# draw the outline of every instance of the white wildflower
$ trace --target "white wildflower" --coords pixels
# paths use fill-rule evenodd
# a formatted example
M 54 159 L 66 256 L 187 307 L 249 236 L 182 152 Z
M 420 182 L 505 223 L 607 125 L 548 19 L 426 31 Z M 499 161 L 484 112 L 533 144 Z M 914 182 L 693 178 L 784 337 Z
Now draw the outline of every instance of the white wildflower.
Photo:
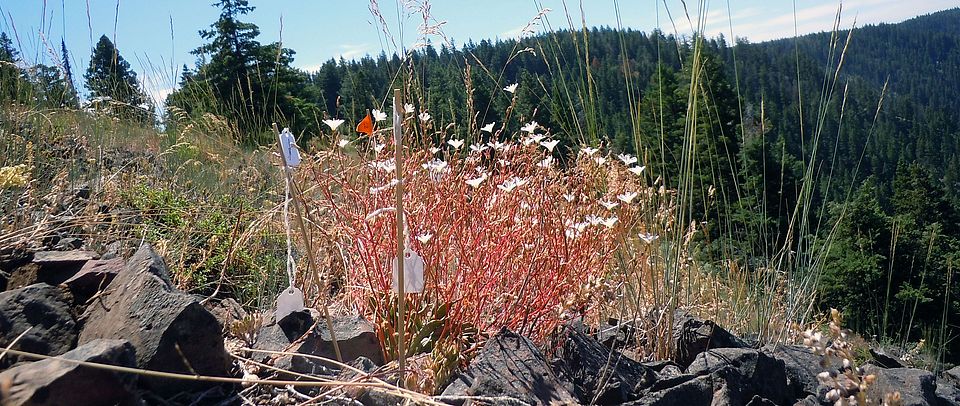
M 617 198 L 625 203 L 629 204 L 630 203 L 638 196 L 638 193 L 634 192 L 626 192 L 621 194 L 620 193 L 617 197 Z
M 507 86 L 503 88 L 503 90 L 512 94 L 515 93 L 516 90 L 518 86 L 518 83 L 514 83 L 512 84 Z
M 459 150 L 464 144 L 464 140 L 460 139 L 452 139 L 447 141 L 447 145 L 448 144 L 452 146 L 456 149 Z
M 496 187 L 501 190 L 505 192 L 512 192 L 516 188 L 525 185 L 529 181 L 518 177 L 514 177 L 505 181 L 501 184 Z
M 641 176 L 645 168 L 645 166 L 635 166 L 628 169 L 630 172 L 638 176 Z
M 525 125 L 520 129 L 523 131 L 532 134 L 539 126 L 537 122 L 535 121 L 531 121 L 531 122 Z
M 599 204 L 609 211 L 609 210 L 613 210 L 615 208 L 619 205 L 618 203 L 604 200 L 599 202 Z
M 559 142 L 559 140 L 552 140 L 550 141 L 545 141 L 539 142 L 539 144 L 547 149 L 552 153 L 554 149 Z
M 473 152 L 481 153 L 490 148 L 486 145 L 479 144 L 473 144 L 475 145 L 470 145 L 470 150 Z
M 547 156 L 547 157 L 538 163 L 537 166 L 543 168 L 551 168 L 555 159 L 551 156 Z
M 345 122 L 344 120 L 340 119 L 326 119 L 321 121 L 328 126 L 332 131 L 336 131 L 336 130 L 339 126 Z
M 658 235 L 644 232 L 643 232 L 638 235 L 638 237 L 646 243 L 649 244 L 658 239 L 659 237 Z
M 488 177 L 488 173 L 483 173 L 480 177 L 473 179 L 466 180 L 466 183 L 470 186 L 474 188 L 478 188 Z
M 618 157 L 624 164 L 625 165 L 629 167 L 631 165 L 637 162 L 637 158 L 631 155 L 627 154 L 619 154 Z

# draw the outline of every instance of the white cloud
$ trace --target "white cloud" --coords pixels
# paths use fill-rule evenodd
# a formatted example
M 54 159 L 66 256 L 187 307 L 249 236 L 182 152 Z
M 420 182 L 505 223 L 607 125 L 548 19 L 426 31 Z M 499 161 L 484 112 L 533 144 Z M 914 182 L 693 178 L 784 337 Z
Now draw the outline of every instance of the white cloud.
M 337 59 L 344 58 L 342 59 L 348 60 L 355 59 L 363 56 L 369 53 L 369 45 L 365 43 L 361 44 L 342 44 L 337 47 L 339 51 L 335 57 Z
M 507 31 L 501 33 L 499 36 L 502 39 L 518 39 L 524 36 L 524 31 L 527 25 L 523 25 Z
M 832 30 L 837 12 L 840 4 L 839 0 L 822 0 L 794 10 L 790 8 L 779 13 L 771 12 L 770 8 L 758 7 L 747 7 L 729 12 L 725 3 L 719 2 L 706 13 L 706 33 L 712 37 L 721 34 L 729 37 L 732 29 L 734 37 L 745 37 L 754 42 L 791 37 L 797 33 L 801 35 Z M 922 2 L 914 2 L 899 0 L 844 0 L 839 29 L 849 29 L 855 23 L 859 26 L 884 22 L 895 23 L 916 16 L 957 6 L 956 0 L 926 0 Z M 675 13 L 673 17 L 682 19 L 683 24 L 676 20 L 678 28 L 686 25 L 686 18 L 682 12 Z M 697 16 L 692 14 L 693 21 L 696 25 Z

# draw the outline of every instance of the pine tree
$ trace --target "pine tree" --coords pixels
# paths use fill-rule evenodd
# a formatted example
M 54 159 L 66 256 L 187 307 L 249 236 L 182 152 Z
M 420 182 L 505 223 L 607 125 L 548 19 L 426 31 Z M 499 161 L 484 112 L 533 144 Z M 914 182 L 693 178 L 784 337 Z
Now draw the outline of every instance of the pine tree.
M 291 67 L 294 52 L 277 44 L 261 45 L 256 39 L 260 30 L 256 25 L 238 20 L 255 9 L 246 0 L 221 0 L 213 5 L 221 9 L 220 18 L 208 29 L 200 32 L 201 38 L 208 42 L 191 52 L 200 60 L 195 71 L 185 75 L 180 89 L 169 96 L 167 100 L 168 105 L 175 106 L 191 115 L 208 112 L 224 116 L 237 125 L 244 137 L 257 134 L 275 121 L 300 132 L 319 120 L 315 119 L 320 110 L 317 104 L 306 101 L 304 85 L 307 79 L 304 74 Z M 241 141 L 255 141 L 250 137 Z
M 22 99 L 27 83 L 25 80 L 23 70 L 17 65 L 20 61 L 19 57 L 19 53 L 14 47 L 10 39 L 5 32 L 0 32 L 0 103 L 6 103 Z
M 108 110 L 146 123 L 152 116 L 152 110 L 149 105 L 147 97 L 140 88 L 137 80 L 136 73 L 131 70 L 129 64 L 119 53 L 112 42 L 105 35 L 100 38 L 92 54 L 89 68 L 84 76 L 91 98 L 101 104 L 110 106 Z

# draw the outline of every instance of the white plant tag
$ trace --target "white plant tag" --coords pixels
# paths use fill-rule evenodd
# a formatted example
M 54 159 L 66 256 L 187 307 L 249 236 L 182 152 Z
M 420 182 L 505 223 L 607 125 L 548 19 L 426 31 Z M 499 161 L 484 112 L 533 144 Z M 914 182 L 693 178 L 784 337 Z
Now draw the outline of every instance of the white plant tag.
M 281 134 L 279 135 L 281 146 L 287 166 L 291 168 L 298 166 L 301 161 L 301 159 L 295 139 L 293 135 L 288 128 L 284 128 Z
M 275 320 L 278 322 L 291 313 L 303 310 L 304 308 L 304 297 L 302 291 L 295 287 L 291 286 L 281 292 L 277 299 L 275 315 Z
M 423 259 L 419 254 L 408 247 L 404 248 L 404 289 L 405 293 L 421 293 L 424 289 L 424 271 L 425 263 Z M 393 260 L 393 282 L 392 284 L 394 292 L 398 292 L 398 280 L 397 263 Z

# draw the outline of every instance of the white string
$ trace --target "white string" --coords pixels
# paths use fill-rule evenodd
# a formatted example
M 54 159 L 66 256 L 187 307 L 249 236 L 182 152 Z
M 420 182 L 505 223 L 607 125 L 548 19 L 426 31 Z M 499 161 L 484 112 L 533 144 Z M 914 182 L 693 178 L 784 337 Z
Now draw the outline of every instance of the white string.
M 286 271 L 288 279 L 288 286 L 293 287 L 295 279 L 295 267 L 296 265 L 292 253 L 291 228 L 288 209 L 290 198 L 290 169 L 284 166 L 285 176 L 285 197 L 283 207 L 283 212 L 286 235 L 287 252 Z

